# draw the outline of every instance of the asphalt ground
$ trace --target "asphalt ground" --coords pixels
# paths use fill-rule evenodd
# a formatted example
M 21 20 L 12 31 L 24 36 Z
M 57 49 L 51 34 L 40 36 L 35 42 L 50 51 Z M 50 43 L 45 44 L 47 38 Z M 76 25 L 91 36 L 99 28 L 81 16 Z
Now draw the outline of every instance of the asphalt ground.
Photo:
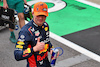
M 77 44 L 78 44 L 83 47 L 89 50 L 90 51 L 91 51 L 99 55 L 100 57 L 100 44 L 99 46 L 100 42 L 100 26 L 98 26 L 84 30 L 74 33 L 67 35 L 61 37 L 63 37 Z
M 57 60 L 56 66 L 54 67 L 100 67 L 100 63 L 96 61 L 91 58 L 88 57 L 84 55 L 69 47 L 62 43 L 57 41 L 57 40 L 50 38 L 51 41 L 54 46 L 55 47 L 59 47 L 63 48 L 64 52 L 64 53 L 63 55 L 58 57 Z M 9 40 L 10 34 L 9 29 L 7 28 L 0 30 L 0 67 L 26 67 L 26 60 L 18 61 L 17 62 L 14 58 L 14 52 L 13 54 L 14 50 L 15 44 L 10 42 Z M 99 36 L 99 26 L 97 27 L 93 27 L 95 28 L 88 29 L 90 32 L 87 33 L 91 33 L 91 36 L 96 35 L 95 36 L 94 38 L 97 38 L 95 39 L 93 39 L 93 43 L 91 44 L 93 44 L 95 40 L 97 44 L 97 40 L 98 42 L 98 46 L 99 44 L 99 40 L 100 40 L 98 36 Z M 87 30 L 86 30 L 82 32 L 84 33 L 81 34 L 82 31 L 81 31 L 71 34 L 69 34 L 73 36 L 71 36 L 67 35 L 67 39 L 68 37 L 71 42 L 71 39 L 74 43 L 74 40 L 76 43 L 81 43 L 78 41 L 83 39 L 81 38 L 82 39 L 78 38 L 76 40 L 76 41 L 74 39 L 74 37 L 80 36 L 78 35 L 80 34 L 85 38 L 82 34 L 85 33 L 86 33 Z M 19 30 L 15 31 L 14 31 L 17 38 Z M 87 43 L 85 42 L 89 43 L 87 42 L 91 43 L 87 40 L 84 42 L 80 42 L 83 43 Z M 96 3 L 100 3 L 96 0 L 95 2 Z M 91 0 L 92 3 L 94 0 Z M 91 41 L 91 37 L 89 38 Z M 49 53 L 49 57 L 50 59 L 50 55 Z M 85 40 L 84 38 L 83 40 Z M 99 50 L 99 47 L 98 48 Z

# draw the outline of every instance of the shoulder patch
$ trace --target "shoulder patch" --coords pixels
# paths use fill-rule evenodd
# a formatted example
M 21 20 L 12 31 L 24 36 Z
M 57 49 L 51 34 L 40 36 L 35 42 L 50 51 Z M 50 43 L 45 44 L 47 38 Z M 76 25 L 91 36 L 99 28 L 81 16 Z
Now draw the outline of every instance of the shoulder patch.
M 45 21 L 44 24 L 45 26 L 49 26 L 48 25 Z
M 44 31 L 48 31 L 48 27 L 43 28 L 46 30 Z

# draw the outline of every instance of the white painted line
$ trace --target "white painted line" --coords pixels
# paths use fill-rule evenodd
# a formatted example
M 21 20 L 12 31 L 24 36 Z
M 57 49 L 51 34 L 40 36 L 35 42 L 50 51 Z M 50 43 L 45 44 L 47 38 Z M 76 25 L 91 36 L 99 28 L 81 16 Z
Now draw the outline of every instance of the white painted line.
M 89 5 L 100 9 L 100 5 L 97 4 L 89 1 L 83 0 L 75 0 L 81 2 L 85 4 L 88 4 Z
M 68 40 L 57 35 L 51 32 L 50 33 L 50 37 L 56 40 L 69 47 L 87 56 L 99 62 L 100 62 L 100 56 L 82 47 L 77 45 L 77 44 L 74 43 Z
M 58 64 L 57 62 L 55 67 L 69 67 L 83 62 L 90 60 L 91 58 L 88 57 L 82 54 L 75 56 L 61 61 L 59 61 Z
M 7 27 L 5 26 L 0 26 L 0 30 L 4 29 L 5 28 Z

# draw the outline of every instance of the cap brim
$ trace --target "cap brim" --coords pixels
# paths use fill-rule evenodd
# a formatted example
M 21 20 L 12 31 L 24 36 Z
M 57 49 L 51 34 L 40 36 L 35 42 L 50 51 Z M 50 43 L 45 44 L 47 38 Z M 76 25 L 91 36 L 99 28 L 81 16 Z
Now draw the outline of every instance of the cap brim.
M 48 16 L 48 13 L 46 12 L 34 12 L 34 14 L 35 16 L 42 15 Z

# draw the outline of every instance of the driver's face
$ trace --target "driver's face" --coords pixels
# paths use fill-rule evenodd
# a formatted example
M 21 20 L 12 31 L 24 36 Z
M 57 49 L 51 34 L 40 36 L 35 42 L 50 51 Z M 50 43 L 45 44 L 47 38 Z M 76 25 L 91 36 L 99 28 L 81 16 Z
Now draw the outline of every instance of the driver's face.
M 35 16 L 35 14 L 33 19 L 35 23 L 39 26 L 42 26 L 46 19 L 46 16 L 42 15 Z

